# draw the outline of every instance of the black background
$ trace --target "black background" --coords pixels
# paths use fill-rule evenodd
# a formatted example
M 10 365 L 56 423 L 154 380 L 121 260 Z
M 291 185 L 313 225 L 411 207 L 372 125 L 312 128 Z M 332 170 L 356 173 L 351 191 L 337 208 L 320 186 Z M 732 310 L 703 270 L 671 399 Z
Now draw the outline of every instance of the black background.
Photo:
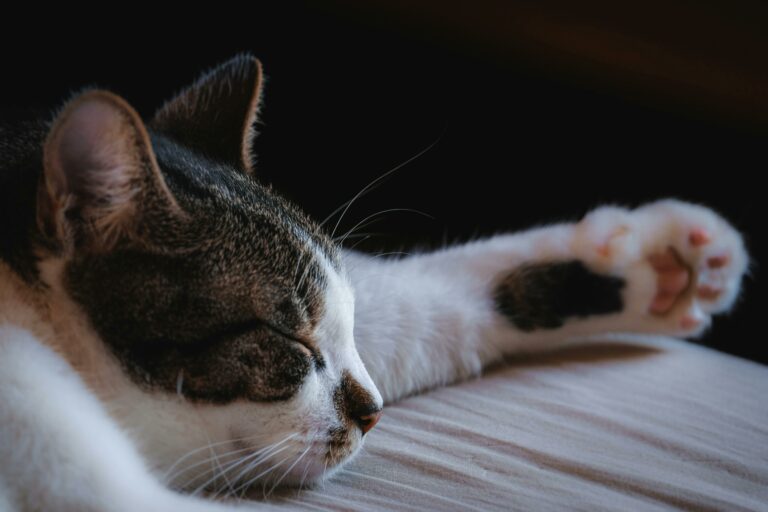
M 320 220 L 383 173 L 429 149 L 392 174 L 350 208 L 335 232 L 341 235 L 368 216 L 387 209 L 415 209 L 428 215 L 398 210 L 372 218 L 377 221 L 359 231 L 372 236 L 347 238 L 347 244 L 373 251 L 406 251 L 556 221 L 575 219 L 603 202 L 632 205 L 662 197 L 676 197 L 712 205 L 744 232 L 755 263 L 741 302 L 733 314 L 720 320 L 702 343 L 763 362 L 768 361 L 760 324 L 764 301 L 760 264 L 766 253 L 763 225 L 766 218 L 763 178 L 768 125 L 759 105 L 749 106 L 755 92 L 730 111 L 727 99 L 709 104 L 705 97 L 687 101 L 686 89 L 639 74 L 607 75 L 592 71 L 588 57 L 573 54 L 555 62 L 521 44 L 504 45 L 502 38 L 484 38 L 482 7 L 473 13 L 472 30 L 462 31 L 462 23 L 442 24 L 439 15 L 410 16 L 407 7 L 378 12 L 374 6 L 354 8 L 344 3 L 284 5 L 279 11 L 251 6 L 248 12 L 228 12 L 219 16 L 191 11 L 160 20 L 155 13 L 77 23 L 61 20 L 19 27 L 26 36 L 3 36 L 4 58 L 0 100 L 3 112 L 23 112 L 30 107 L 52 109 L 83 86 L 97 85 L 120 93 L 145 116 L 204 70 L 243 50 L 261 58 L 268 78 L 257 147 L 259 175 Z M 749 18 L 749 13 L 725 13 L 722 23 Z M 664 45 L 653 47 L 654 55 L 664 55 Z M 504 29 L 505 19 L 496 18 L 493 26 Z

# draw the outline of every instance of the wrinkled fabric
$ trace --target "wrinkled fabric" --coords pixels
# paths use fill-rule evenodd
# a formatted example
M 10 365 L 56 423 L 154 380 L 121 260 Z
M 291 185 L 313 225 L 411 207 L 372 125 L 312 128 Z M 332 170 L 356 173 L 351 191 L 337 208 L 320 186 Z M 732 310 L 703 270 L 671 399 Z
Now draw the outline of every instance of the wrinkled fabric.
M 378 426 L 367 437 L 364 451 L 346 468 L 314 489 L 280 491 L 259 504 L 273 510 L 399 510 L 509 510 L 532 511 L 561 510 L 768 510 L 768 367 L 680 341 L 655 338 L 632 338 L 561 350 L 552 354 L 519 358 L 476 379 L 416 396 L 387 407 Z

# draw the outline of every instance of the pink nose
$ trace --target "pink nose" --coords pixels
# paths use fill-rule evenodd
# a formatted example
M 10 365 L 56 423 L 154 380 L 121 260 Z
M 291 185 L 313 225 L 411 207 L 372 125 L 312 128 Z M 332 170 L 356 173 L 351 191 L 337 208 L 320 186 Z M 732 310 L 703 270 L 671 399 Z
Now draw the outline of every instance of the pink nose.
M 377 411 L 377 412 L 363 416 L 357 417 L 357 422 L 361 429 L 363 434 L 364 435 L 372 429 L 373 429 L 380 419 L 381 415 L 381 411 Z

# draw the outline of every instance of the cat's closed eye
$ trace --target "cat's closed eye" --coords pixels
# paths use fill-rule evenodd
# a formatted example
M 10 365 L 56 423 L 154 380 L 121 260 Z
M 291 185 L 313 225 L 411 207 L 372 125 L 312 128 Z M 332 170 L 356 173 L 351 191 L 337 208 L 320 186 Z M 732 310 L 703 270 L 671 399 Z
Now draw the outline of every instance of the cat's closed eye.
M 266 329 L 283 338 L 286 342 L 295 344 L 306 353 L 307 357 L 311 359 L 315 369 L 323 369 L 325 366 L 325 361 L 319 349 L 310 341 L 297 334 L 291 333 L 290 330 L 277 324 L 276 322 L 256 318 L 246 321 L 232 323 L 215 332 L 211 339 L 223 339 L 241 336 L 250 332 L 258 332 Z

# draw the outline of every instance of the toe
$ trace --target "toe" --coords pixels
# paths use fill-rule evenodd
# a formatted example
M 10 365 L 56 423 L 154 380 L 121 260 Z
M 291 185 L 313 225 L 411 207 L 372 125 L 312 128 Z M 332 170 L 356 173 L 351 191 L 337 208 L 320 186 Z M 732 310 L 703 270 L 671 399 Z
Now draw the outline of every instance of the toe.
M 657 291 L 649 309 L 652 314 L 665 314 L 673 308 L 677 300 L 685 291 L 689 286 L 691 281 L 691 272 L 684 264 L 677 252 L 670 248 L 665 252 L 652 255 L 648 258 L 657 275 Z
M 711 286 L 707 285 L 703 285 L 698 288 L 697 292 L 697 296 L 701 299 L 711 301 L 718 299 L 722 293 L 721 289 Z
M 678 294 L 673 294 L 659 293 L 654 298 L 649 309 L 652 314 L 659 315 L 664 314 L 670 311 L 674 305 L 678 297 Z
M 689 235 L 689 241 L 692 246 L 697 247 L 703 246 L 707 244 L 711 241 L 711 237 L 709 233 L 705 229 L 701 228 L 696 228 L 691 231 Z
M 669 247 L 666 252 L 662 253 L 653 254 L 649 256 L 649 260 L 657 273 L 678 271 L 685 268 L 685 266 L 675 250 Z
M 679 326 L 683 331 L 690 332 L 698 331 L 708 324 L 709 316 L 694 302 L 679 319 Z
M 688 286 L 690 282 L 690 274 L 688 270 L 683 268 L 672 271 L 662 272 L 658 274 L 657 288 L 659 293 L 663 293 L 677 295 L 681 294 Z
M 716 269 L 722 268 L 728 265 L 730 261 L 730 257 L 727 253 L 722 255 L 714 256 L 707 258 L 707 264 L 709 268 Z

